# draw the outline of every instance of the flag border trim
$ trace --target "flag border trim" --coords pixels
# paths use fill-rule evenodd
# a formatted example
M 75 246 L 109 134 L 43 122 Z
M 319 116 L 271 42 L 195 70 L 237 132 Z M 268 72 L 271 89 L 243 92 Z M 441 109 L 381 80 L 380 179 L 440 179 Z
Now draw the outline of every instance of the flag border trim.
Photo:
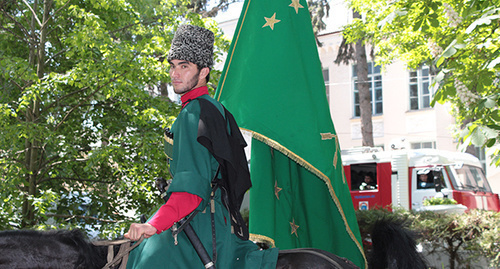
M 296 162 L 315 175 L 320 178 L 324 182 L 328 189 L 331 197 L 338 209 L 343 221 L 346 228 L 347 232 L 358 248 L 365 262 L 365 266 L 367 269 L 367 261 L 363 250 L 360 244 L 353 233 L 348 223 L 346 218 L 342 207 L 339 200 L 335 193 L 331 184 L 331 180 L 325 174 L 298 155 L 293 152 L 276 141 L 265 136 L 257 132 L 244 128 L 239 129 L 252 133 L 252 137 L 279 151 L 289 158 Z M 336 150 L 339 151 L 339 145 L 337 140 L 336 145 Z M 345 178 L 344 172 L 342 166 L 342 174 Z
M 220 97 L 224 88 L 225 81 L 228 74 L 235 50 L 236 46 L 237 46 L 240 34 L 243 27 L 240 26 L 238 30 L 238 35 L 237 33 L 236 38 L 234 44 L 232 48 L 231 55 L 229 58 L 229 61 L 226 69 L 226 73 L 224 74 L 224 78 L 222 79 L 222 83 L 220 89 L 219 94 L 217 97 L 217 101 L 220 101 Z M 245 21 L 246 17 L 251 0 L 248 0 L 248 2 L 245 8 L 245 11 L 243 17 L 241 21 L 241 24 L 242 26 Z
M 257 241 L 260 240 L 259 242 L 269 243 L 271 248 L 275 248 L 276 247 L 275 242 L 275 240 L 270 237 L 264 235 L 258 234 L 250 233 L 249 238 L 249 240 L 253 241 Z

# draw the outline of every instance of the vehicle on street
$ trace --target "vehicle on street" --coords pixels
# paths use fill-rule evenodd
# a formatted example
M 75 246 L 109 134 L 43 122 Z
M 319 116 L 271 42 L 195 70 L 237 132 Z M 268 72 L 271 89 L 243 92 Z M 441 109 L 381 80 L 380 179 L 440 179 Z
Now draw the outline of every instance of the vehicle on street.
M 456 200 L 459 207 L 466 209 L 480 209 L 500 211 L 500 203 L 498 194 L 493 193 L 478 159 L 471 154 L 430 149 L 409 150 L 405 149 L 385 151 L 381 148 L 362 147 L 342 150 L 342 159 L 345 173 L 349 186 L 355 209 L 364 210 L 379 207 L 385 207 L 390 209 L 394 207 L 400 207 L 411 210 L 425 210 L 429 208 L 423 205 L 424 200 L 436 197 L 446 197 Z

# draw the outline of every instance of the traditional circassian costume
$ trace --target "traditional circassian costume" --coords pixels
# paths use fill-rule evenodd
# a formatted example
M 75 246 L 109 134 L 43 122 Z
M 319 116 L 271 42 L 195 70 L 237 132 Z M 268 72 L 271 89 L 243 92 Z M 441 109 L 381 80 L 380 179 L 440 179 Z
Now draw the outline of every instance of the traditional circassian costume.
M 248 230 L 239 213 L 239 209 L 245 192 L 251 186 L 249 173 L 243 149 L 246 145 L 233 117 L 221 104 L 208 95 L 208 89 L 204 86 L 190 91 L 182 96 L 183 107 L 172 127 L 173 144 L 166 142 L 165 149 L 166 153 L 171 159 L 170 170 L 173 178 L 167 192 L 168 200 L 148 222 L 157 229 L 157 234 L 145 240 L 130 253 L 127 268 L 203 268 L 204 266 L 191 243 L 183 232 L 179 233 L 175 239 L 172 235 L 171 226 L 194 210 L 200 211 L 190 223 L 206 249 L 217 268 L 276 268 L 278 249 L 261 250 L 257 245 L 248 240 Z M 200 68 L 212 66 L 213 33 L 207 29 L 183 24 L 175 34 L 168 60 L 177 59 L 196 63 Z M 211 197 L 213 179 L 219 185 Z M 216 246 L 215 252 L 212 245 Z

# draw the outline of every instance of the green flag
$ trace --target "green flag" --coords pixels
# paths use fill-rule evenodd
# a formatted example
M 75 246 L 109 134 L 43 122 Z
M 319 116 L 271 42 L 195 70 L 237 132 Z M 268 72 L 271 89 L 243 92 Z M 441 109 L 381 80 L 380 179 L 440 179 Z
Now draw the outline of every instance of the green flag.
M 265 239 L 282 249 L 305 247 L 319 248 L 347 258 L 363 268 L 366 264 L 354 209 L 343 170 L 338 139 L 330 115 L 320 63 L 306 0 L 245 0 L 215 97 L 233 113 L 240 127 L 252 133 L 251 158 L 250 168 L 253 187 L 250 191 L 250 220 L 249 227 L 253 237 Z

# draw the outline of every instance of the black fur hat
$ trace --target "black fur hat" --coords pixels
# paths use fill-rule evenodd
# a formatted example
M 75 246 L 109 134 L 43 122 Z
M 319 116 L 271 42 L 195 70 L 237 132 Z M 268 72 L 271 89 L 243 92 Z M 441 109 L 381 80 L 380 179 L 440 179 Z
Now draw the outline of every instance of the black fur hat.
M 170 61 L 175 59 L 180 60 L 185 60 L 197 64 L 200 68 L 209 67 L 211 68 L 213 64 L 213 54 L 214 34 L 208 29 L 192 25 L 181 25 L 175 34 L 171 44 L 171 48 L 166 59 Z

